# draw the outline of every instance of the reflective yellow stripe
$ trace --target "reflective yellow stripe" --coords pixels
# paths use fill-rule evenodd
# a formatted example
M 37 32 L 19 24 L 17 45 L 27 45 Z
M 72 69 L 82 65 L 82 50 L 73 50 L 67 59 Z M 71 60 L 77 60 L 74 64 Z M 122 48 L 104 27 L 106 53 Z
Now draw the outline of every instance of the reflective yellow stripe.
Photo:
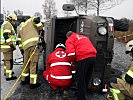
M 7 42 L 11 42 L 13 40 L 10 38 L 5 41 Z
M 38 26 L 36 27 L 41 27 L 42 25 L 41 21 L 40 23 L 34 25 Z
M 1 38 L 1 44 L 4 44 L 5 43 L 5 39 L 3 38 Z M 12 41 L 10 38 L 6 40 L 7 43 Z
M 5 39 L 3 38 L 1 38 L 0 43 L 0 44 L 4 44 L 5 43 Z
M 30 78 L 33 78 L 34 82 L 33 80 L 33 84 L 36 84 L 37 82 L 37 74 L 30 74 Z
M 4 69 L 6 69 L 6 66 L 4 66 Z
M 11 30 L 6 30 L 8 29 L 4 30 L 4 33 L 9 32 L 7 33 L 11 33 Z
M 10 48 L 10 46 L 6 45 L 1 45 L 0 47 L 3 48 Z
M 131 77 L 133 78 L 133 71 L 129 70 L 128 70 L 127 74 Z
M 112 88 L 110 88 L 110 90 L 114 98 L 114 100 L 119 100 L 118 95 L 120 92 L 120 90 Z
M 39 37 L 33 37 L 35 38 L 31 38 L 27 40 L 22 43 L 23 47 L 30 42 L 37 41 L 38 41 Z
M 22 76 L 26 77 L 29 76 L 29 73 L 22 73 Z
M 17 38 L 18 41 L 21 41 L 21 38 Z
M 125 74 L 124 74 L 121 76 L 124 81 L 125 81 Z
M 6 74 L 8 74 L 8 78 L 12 77 L 12 70 L 6 70 Z
M 19 44 L 19 48 L 22 47 L 22 44 Z
M 11 23 L 7 21 L 3 21 L 5 22 L 1 25 L 4 26 L 6 24 L 10 24 L 12 28 L 13 33 L 14 31 L 14 29 Z

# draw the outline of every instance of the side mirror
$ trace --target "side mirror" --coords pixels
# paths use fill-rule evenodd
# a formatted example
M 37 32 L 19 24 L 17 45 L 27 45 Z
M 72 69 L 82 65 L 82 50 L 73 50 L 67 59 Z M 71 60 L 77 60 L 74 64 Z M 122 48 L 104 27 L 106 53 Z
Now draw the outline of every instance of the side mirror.
M 64 11 L 73 11 L 75 8 L 73 4 L 64 4 L 62 8 L 63 8 Z

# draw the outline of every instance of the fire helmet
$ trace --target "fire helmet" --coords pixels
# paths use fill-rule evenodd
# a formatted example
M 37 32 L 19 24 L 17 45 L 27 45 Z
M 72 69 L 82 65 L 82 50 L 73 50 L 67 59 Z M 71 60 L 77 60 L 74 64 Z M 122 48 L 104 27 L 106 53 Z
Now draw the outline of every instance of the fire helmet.
M 16 14 L 12 13 L 7 16 L 7 18 L 9 18 L 11 20 L 15 20 L 16 22 L 17 18 Z
M 128 52 L 133 52 L 133 40 L 129 41 L 126 45 L 126 54 L 130 53 Z

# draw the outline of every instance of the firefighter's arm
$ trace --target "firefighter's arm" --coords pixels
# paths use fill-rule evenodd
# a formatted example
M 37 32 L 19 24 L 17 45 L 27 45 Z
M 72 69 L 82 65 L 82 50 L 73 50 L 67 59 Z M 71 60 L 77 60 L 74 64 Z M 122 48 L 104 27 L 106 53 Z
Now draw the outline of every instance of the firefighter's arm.
M 75 54 L 76 54 L 75 50 L 74 41 L 72 40 L 67 40 L 66 43 L 66 53 L 70 62 L 75 62 Z
M 6 24 L 3 26 L 3 32 L 4 30 L 3 36 L 5 40 L 9 39 L 10 36 L 12 32 L 12 27 L 10 25 Z
M 4 31 L 3 36 L 5 40 L 9 39 L 10 33 L 11 35 L 11 31 L 10 27 L 5 26 L 4 29 Z
M 125 81 L 130 84 L 133 84 L 133 61 L 130 65 L 130 67 L 128 71 L 126 73 L 125 77 Z
M 4 32 L 3 35 L 3 36 L 5 40 L 9 39 L 9 33 L 8 32 Z

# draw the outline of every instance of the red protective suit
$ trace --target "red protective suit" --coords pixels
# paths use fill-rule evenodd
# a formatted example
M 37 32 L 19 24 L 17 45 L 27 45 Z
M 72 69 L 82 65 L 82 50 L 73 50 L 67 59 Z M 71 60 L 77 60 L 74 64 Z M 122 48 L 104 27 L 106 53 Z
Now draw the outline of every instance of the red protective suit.
M 67 58 L 65 50 L 61 48 L 57 48 L 56 50 L 49 55 L 47 62 L 47 67 L 46 71 L 43 72 L 43 75 L 45 79 L 49 82 L 51 87 L 55 90 L 58 87 L 62 88 L 60 89 L 63 90 L 71 85 L 72 81 L 72 78 L 71 65 L 68 61 L 68 58 Z
M 73 62 L 78 61 L 91 57 L 96 57 L 96 50 L 93 46 L 90 40 L 86 37 L 82 35 L 78 34 L 77 34 L 73 32 L 70 37 L 69 36 L 66 42 L 66 51 L 67 55 L 69 58 L 69 60 Z

